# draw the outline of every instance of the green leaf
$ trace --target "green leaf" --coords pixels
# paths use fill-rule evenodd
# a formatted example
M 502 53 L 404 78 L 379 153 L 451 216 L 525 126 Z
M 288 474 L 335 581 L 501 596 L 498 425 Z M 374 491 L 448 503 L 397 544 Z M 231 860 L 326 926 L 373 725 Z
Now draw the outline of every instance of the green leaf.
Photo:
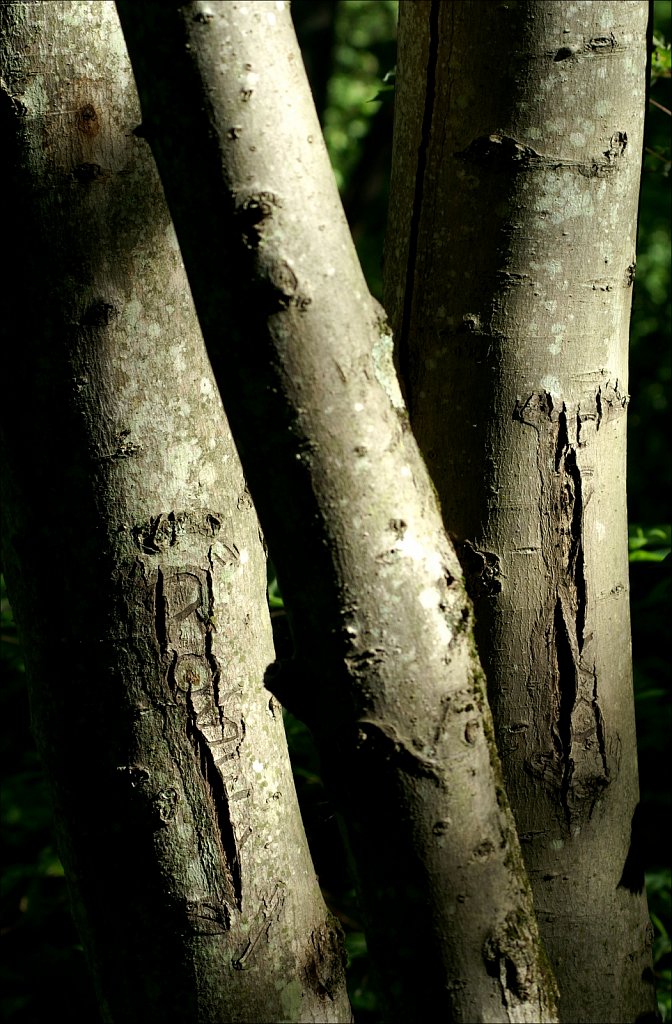
M 640 561 L 650 561 L 661 562 L 669 555 L 672 548 L 672 526 L 666 525 L 644 526 L 640 524 L 629 524 L 629 558 L 631 562 Z
M 654 33 L 653 38 L 653 45 L 651 65 L 651 81 L 653 82 L 662 77 L 669 77 L 672 73 L 672 50 L 670 42 L 666 43 L 664 38 L 659 33 Z
M 284 609 L 284 603 L 279 588 L 277 577 L 275 577 L 269 582 L 268 589 L 268 601 L 270 609 Z

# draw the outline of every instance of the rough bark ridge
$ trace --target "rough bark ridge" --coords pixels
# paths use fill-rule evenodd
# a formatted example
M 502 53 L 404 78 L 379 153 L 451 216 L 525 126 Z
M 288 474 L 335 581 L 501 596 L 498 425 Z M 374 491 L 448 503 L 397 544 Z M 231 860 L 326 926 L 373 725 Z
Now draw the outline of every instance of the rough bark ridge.
M 106 3 L 3 4 L 1 14 L 3 74 L 0 102 L 3 159 L 11 174 L 3 231 L 8 262 L 3 273 L 3 364 L 7 377 L 3 409 L 5 570 L 28 657 L 33 721 L 62 827 L 60 848 L 105 1020 L 119 1022 L 350 1021 L 339 935 L 324 906 L 304 838 L 286 748 L 280 708 L 262 684 L 273 655 L 266 601 L 265 559 L 256 518 L 205 353 L 172 225 L 147 143 L 132 134 L 140 121 L 137 96 L 114 5 Z
M 306 81 L 286 3 L 118 4 L 142 99 L 143 127 L 157 159 L 216 376 L 291 616 L 297 657 L 268 680 L 271 688 L 313 726 L 328 780 L 345 820 L 357 870 L 370 947 L 386 998 L 388 1020 L 523 1021 L 553 1020 L 553 985 L 537 948 L 536 924 L 498 768 L 483 680 L 473 648 L 469 607 L 454 553 L 444 534 L 436 499 L 397 395 L 393 403 L 380 381 L 391 381 L 391 346 L 357 264 Z
M 629 1021 L 652 1008 L 648 922 L 641 869 L 631 851 L 631 829 L 638 798 L 629 632 L 625 467 L 628 326 L 635 261 L 636 221 L 644 110 L 647 4 L 642 2 L 401 3 L 392 193 L 386 254 L 386 294 L 414 431 L 426 458 L 476 607 L 476 637 L 486 671 L 509 797 L 514 808 L 544 940 L 558 977 L 564 1021 Z M 484 59 L 483 40 L 491 41 L 497 59 Z

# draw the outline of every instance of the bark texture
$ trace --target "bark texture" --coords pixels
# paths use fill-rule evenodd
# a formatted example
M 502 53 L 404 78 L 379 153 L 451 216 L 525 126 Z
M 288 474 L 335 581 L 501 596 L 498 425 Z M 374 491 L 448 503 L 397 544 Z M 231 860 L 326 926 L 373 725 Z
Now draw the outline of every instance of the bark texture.
M 483 678 L 474 653 L 470 609 L 454 553 L 443 531 L 434 492 L 410 431 L 392 369 L 391 342 L 381 312 L 370 298 L 352 246 L 313 106 L 286 2 L 118 4 L 143 103 L 143 126 L 159 165 L 209 352 L 289 610 L 296 647 L 295 659 L 269 677 L 268 686 L 314 729 L 328 782 L 342 812 L 357 871 L 370 948 L 386 1001 L 386 1020 L 552 1021 L 554 986 L 538 948 L 536 927 L 511 817 L 501 785 Z
M 453 536 L 476 610 L 476 638 L 486 673 L 506 782 L 533 888 L 541 932 L 559 980 L 562 1021 L 632 1021 L 653 1008 L 649 927 L 636 836 L 637 777 L 629 622 L 625 462 L 628 330 L 633 280 L 645 91 L 647 3 L 640 2 L 565 3 L 531 1 L 516 3 L 401 3 L 392 190 L 386 256 L 386 294 L 413 426 L 438 491 L 446 525 Z
M 54 793 L 61 851 L 105 1020 L 120 1024 L 158 1022 L 350 1021 L 339 932 L 323 904 L 304 837 L 285 742 L 280 706 L 262 684 L 273 653 L 266 599 L 265 559 L 258 524 L 207 360 L 174 232 L 149 148 L 137 135 L 138 99 L 115 8 L 111 3 L 4 4 L 0 11 L 3 67 L 0 103 L 3 161 L 11 168 L 4 231 L 3 334 L 4 565 L 28 660 L 34 728 Z

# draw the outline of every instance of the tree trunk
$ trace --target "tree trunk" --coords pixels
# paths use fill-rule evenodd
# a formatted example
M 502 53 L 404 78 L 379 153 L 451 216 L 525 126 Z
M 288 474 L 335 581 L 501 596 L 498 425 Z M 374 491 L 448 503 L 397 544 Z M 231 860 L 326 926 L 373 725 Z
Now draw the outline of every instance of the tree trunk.
M 630 651 L 625 474 L 628 328 L 633 280 L 645 91 L 647 3 L 641 2 L 528 2 L 516 3 L 403 3 L 401 9 L 392 190 L 386 257 L 386 302 L 392 317 L 414 431 L 426 458 L 476 607 L 477 641 L 486 672 L 509 797 L 515 813 L 542 934 L 559 979 L 562 1021 L 631 1021 L 653 1008 L 648 921 L 636 832 L 638 789 Z
M 280 706 L 262 684 L 273 653 L 266 597 L 265 558 L 255 515 L 202 342 L 172 225 L 148 146 L 133 134 L 139 122 L 138 99 L 113 3 L 70 2 L 2 5 L 2 157 L 11 174 L 5 192 L 2 351 L 7 384 L 3 401 L 5 571 L 27 655 L 34 729 L 54 794 L 61 853 L 105 1020 L 119 1022 L 350 1021 L 339 933 L 322 902 L 303 832 L 285 742 Z
M 482 676 L 473 649 L 470 612 L 454 553 L 443 533 L 435 497 L 394 386 L 388 338 L 357 263 L 323 144 L 286 4 L 245 2 L 145 5 L 118 3 L 141 95 L 146 132 L 161 172 L 211 359 L 289 610 L 296 647 L 295 660 L 269 680 L 269 686 L 314 728 L 328 782 L 345 819 L 357 870 L 370 950 L 386 997 L 386 1020 L 532 1021 L 553 1020 L 553 984 L 539 954 L 535 922 L 512 823 L 501 785 Z

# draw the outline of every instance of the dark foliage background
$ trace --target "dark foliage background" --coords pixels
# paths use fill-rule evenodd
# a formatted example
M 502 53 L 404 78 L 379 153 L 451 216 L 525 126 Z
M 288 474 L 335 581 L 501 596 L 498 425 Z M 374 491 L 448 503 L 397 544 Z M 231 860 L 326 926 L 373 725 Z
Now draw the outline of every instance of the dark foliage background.
M 670 110 L 672 106 L 670 71 L 670 3 L 659 0 L 653 4 L 655 17 L 654 56 L 641 201 L 639 247 L 632 330 L 629 433 L 629 501 L 634 669 L 642 794 L 642 842 L 655 942 L 656 971 L 662 1020 L 670 1020 L 671 921 L 669 820 L 672 804 L 667 778 L 672 697 L 666 641 L 670 618 L 670 363 Z M 32 740 L 20 647 L 3 584 L 0 711 L 2 870 L 0 908 L 2 1019 L 11 1024 L 25 1024 L 58 1015 L 95 1022 L 100 1020 L 68 907 L 65 881 L 56 849 L 47 787 Z M 385 223 L 392 133 L 396 14 L 396 0 L 293 0 L 292 10 L 308 73 L 349 221 L 372 292 L 380 299 L 382 290 L 381 257 Z M 324 791 L 314 747 L 304 727 L 288 715 L 286 723 L 306 829 L 324 894 L 344 927 L 350 957 L 349 984 L 358 1023 L 379 1021 L 354 891 L 335 816 Z M 290 643 L 279 594 L 271 573 L 269 597 L 279 655 L 288 651 Z

